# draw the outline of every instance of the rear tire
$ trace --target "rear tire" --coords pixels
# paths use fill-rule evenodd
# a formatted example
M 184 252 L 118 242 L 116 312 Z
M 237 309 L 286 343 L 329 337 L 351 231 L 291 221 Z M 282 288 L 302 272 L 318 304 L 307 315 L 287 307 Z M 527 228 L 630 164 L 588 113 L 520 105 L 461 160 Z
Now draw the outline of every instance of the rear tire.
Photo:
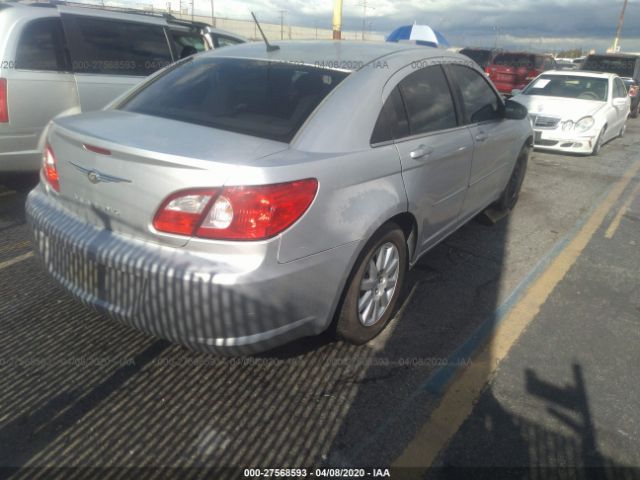
M 405 236 L 400 227 L 393 223 L 388 223 L 379 229 L 369 241 L 360 255 L 349 278 L 337 316 L 335 327 L 335 335 L 348 342 L 359 345 L 368 342 L 379 334 L 386 326 L 394 314 L 402 290 L 407 269 L 407 249 Z
M 640 107 L 640 103 L 634 107 L 630 112 L 630 117 L 633 118 L 637 118 L 639 114 Z
M 524 146 L 520 153 L 508 182 L 500 197 L 494 205 L 497 209 L 505 211 L 513 209 L 517 202 L 525 176 L 527 168 L 528 160 L 531 150 L 529 146 Z

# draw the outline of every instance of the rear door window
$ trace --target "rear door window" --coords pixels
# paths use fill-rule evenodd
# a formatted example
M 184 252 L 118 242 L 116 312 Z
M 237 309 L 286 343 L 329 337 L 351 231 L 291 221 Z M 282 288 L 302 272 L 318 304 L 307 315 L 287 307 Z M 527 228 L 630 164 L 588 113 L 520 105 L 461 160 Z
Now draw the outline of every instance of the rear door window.
M 73 68 L 75 72 L 115 75 L 144 76 L 148 75 L 172 62 L 171 52 L 163 27 L 158 25 L 98 18 L 88 16 L 64 15 L 63 20 L 67 33 L 70 37 Z
M 69 71 L 69 66 L 65 53 L 63 29 L 60 18 L 46 18 L 32 21 L 24 27 L 20 36 L 16 53 L 16 69 L 51 71 Z
M 195 124 L 286 142 L 290 141 L 304 122 L 323 99 L 348 75 L 344 72 L 281 62 L 227 58 L 199 58 L 195 57 L 173 69 L 169 69 L 123 104 L 120 109 Z
M 406 113 L 398 87 L 396 87 L 389 96 L 382 107 L 372 134 L 371 140 L 371 144 L 375 144 L 400 139 L 409 135 L 409 127 Z
M 411 74 L 401 81 L 399 85 L 409 119 L 411 136 L 456 127 L 457 123 L 455 108 L 449 86 L 441 66 L 433 65 L 419 70 Z

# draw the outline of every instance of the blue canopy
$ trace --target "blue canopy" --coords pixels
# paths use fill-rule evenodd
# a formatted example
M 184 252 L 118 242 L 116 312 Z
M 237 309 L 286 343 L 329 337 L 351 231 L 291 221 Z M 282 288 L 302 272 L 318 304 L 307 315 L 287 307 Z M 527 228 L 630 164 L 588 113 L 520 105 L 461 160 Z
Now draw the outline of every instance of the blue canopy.
M 439 32 L 426 25 L 415 25 L 405 25 L 397 28 L 390 33 L 386 40 L 386 41 L 391 42 L 408 41 L 420 45 L 435 47 L 441 47 L 446 48 L 450 46 L 445 37 Z

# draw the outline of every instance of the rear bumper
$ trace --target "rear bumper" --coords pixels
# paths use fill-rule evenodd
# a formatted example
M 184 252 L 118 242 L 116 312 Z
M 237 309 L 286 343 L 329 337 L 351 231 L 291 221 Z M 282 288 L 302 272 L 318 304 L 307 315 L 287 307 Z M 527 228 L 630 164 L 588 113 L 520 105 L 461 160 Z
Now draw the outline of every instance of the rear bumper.
M 152 335 L 182 344 L 193 349 L 227 355 L 248 354 L 266 350 L 301 337 L 318 334 L 328 327 L 357 249 L 357 244 L 352 243 L 282 265 L 276 261 L 278 242 L 260 259 L 248 259 L 246 269 L 239 268 L 237 261 L 232 266 L 201 253 L 195 254 L 180 248 L 172 248 L 130 238 L 86 224 L 62 208 L 38 186 L 27 198 L 27 218 L 34 236 L 34 244 L 48 271 L 61 285 L 83 302 L 95 308 L 100 312 Z

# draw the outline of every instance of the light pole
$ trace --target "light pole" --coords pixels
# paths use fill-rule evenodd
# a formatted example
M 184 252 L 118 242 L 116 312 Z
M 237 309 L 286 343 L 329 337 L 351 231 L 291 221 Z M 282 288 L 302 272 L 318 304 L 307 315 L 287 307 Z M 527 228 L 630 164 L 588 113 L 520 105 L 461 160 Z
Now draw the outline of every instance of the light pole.
M 627 6 L 628 0 L 624 0 L 622 9 L 617 26 L 613 45 L 611 49 L 612 52 L 615 53 L 619 50 L 619 40 L 622 27 L 624 22 L 624 18 L 625 12 Z
M 332 27 L 333 33 L 333 40 L 341 40 L 341 30 L 342 18 L 343 0 L 334 0 L 333 15 Z
M 370 7 L 368 3 L 368 0 L 362 0 L 362 2 L 358 3 L 357 6 L 362 6 L 363 8 L 362 30 L 362 34 L 361 38 L 364 42 L 365 39 L 366 23 L 366 16 L 367 8 L 374 9 L 372 10 L 376 9 L 374 7 Z
M 211 23 L 214 28 L 216 23 L 214 12 L 214 0 L 211 0 Z
M 285 39 L 284 38 L 284 14 L 287 12 L 284 10 L 280 10 L 280 17 L 281 35 L 281 40 Z

